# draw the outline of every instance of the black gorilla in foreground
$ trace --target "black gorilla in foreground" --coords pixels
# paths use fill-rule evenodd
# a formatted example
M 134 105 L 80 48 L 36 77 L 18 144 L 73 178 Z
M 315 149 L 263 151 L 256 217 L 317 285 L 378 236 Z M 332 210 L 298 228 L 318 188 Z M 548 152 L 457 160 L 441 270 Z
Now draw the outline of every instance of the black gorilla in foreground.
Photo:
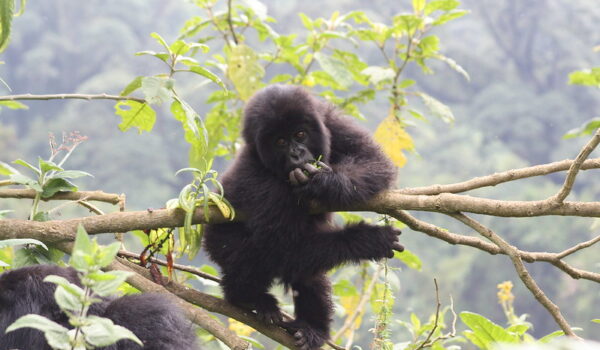
M 305 350 L 319 348 L 328 338 L 332 312 L 330 284 L 325 272 L 340 264 L 368 259 L 377 260 L 393 256 L 395 250 L 404 250 L 397 240 L 400 232 L 389 226 L 376 226 L 361 222 L 341 228 L 333 225 L 331 213 L 313 215 L 309 214 L 309 204 L 314 201 L 332 209 L 366 201 L 379 192 L 393 185 L 396 175 L 396 169 L 380 150 L 366 131 L 356 126 L 350 118 L 342 116 L 330 105 L 317 99 L 299 86 L 274 85 L 261 90 L 249 102 L 245 110 L 243 134 L 246 145 L 222 178 L 225 196 L 236 209 L 244 213 L 246 221 L 208 225 L 204 236 L 206 248 L 210 256 L 222 269 L 222 285 L 225 297 L 231 303 L 255 311 L 263 321 L 282 325 L 294 335 L 298 348 Z M 296 320 L 284 323 L 276 299 L 267 289 L 277 280 L 293 290 Z
M 59 275 L 76 284 L 80 285 L 77 273 L 74 269 L 48 265 L 36 265 L 8 271 L 0 275 L 0 350 L 51 350 L 42 332 L 31 328 L 24 328 L 5 334 L 5 329 L 20 317 L 30 313 L 42 315 L 68 328 L 72 328 L 68 323 L 67 317 L 58 307 L 54 298 L 55 285 L 42 280 L 49 275 Z M 197 350 L 195 333 L 192 324 L 182 316 L 183 312 L 164 297 L 154 294 L 142 294 L 125 296 L 111 300 L 106 300 L 91 306 L 89 313 L 111 319 L 114 323 L 128 328 L 144 343 L 143 347 L 129 340 L 122 340 L 113 345 L 98 349 L 105 350 Z

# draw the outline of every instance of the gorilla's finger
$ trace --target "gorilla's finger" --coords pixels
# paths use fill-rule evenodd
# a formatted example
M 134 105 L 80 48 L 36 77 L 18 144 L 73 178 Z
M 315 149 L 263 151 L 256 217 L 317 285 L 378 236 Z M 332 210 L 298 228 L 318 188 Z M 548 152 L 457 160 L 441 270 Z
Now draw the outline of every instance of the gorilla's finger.
M 293 174 L 298 183 L 302 184 L 306 184 L 310 180 L 308 176 L 304 174 L 304 173 L 301 169 L 297 168 L 293 170 Z
M 320 161 L 318 161 L 317 164 L 320 168 L 320 169 L 325 171 L 330 172 L 332 171 L 331 167 L 325 163 Z
M 316 167 L 309 163 L 307 163 L 303 165 L 304 170 L 306 170 L 311 176 L 315 175 L 319 171 Z
M 392 244 L 393 249 L 399 252 L 403 252 L 405 248 L 399 243 L 396 242 Z
M 294 174 L 294 173 L 293 169 L 289 174 L 289 180 L 293 187 L 294 186 L 298 186 L 299 184 L 299 183 Z

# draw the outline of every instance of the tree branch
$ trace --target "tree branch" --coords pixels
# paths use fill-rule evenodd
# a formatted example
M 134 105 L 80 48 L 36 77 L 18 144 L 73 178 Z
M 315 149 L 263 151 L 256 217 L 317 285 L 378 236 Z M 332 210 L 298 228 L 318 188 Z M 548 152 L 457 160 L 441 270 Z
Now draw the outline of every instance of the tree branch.
M 569 170 L 575 161 L 569 159 L 561 161 L 539 165 L 497 173 L 485 176 L 477 177 L 466 181 L 453 184 L 439 185 L 435 185 L 423 187 L 401 189 L 397 191 L 402 194 L 423 195 L 433 195 L 443 193 L 459 193 L 484 187 L 493 186 L 503 183 L 526 178 L 546 175 L 557 172 Z M 600 168 L 600 158 L 585 160 L 581 165 L 580 170 L 596 169 Z
M 101 191 L 80 191 L 76 192 L 59 192 L 51 197 L 47 198 L 40 198 L 45 201 L 58 200 L 87 201 L 97 201 L 109 203 L 115 205 L 124 200 L 124 194 L 119 195 L 108 193 Z M 0 189 L 0 198 L 7 198 L 30 199 L 35 198 L 36 192 L 32 189 Z
M 600 130 L 598 130 L 591 139 L 582 149 L 576 158 L 573 162 L 570 167 L 564 183 L 561 189 L 551 200 L 558 204 L 563 202 L 566 197 L 568 196 L 571 191 L 575 181 L 577 175 L 583 163 L 594 149 L 597 147 L 600 142 Z
M 194 305 L 199 306 L 208 311 L 218 313 L 235 319 L 255 329 L 263 334 L 279 343 L 292 349 L 296 349 L 293 338 L 287 332 L 281 328 L 273 325 L 267 325 L 259 321 L 254 314 L 236 307 L 219 298 L 203 293 L 166 279 L 166 276 L 163 281 L 165 289 L 176 296 Z M 136 264 L 130 262 L 122 258 L 117 258 L 117 261 L 150 281 L 153 279 L 148 270 Z
M 43 95 L 25 94 L 18 95 L 10 95 L 0 96 L 0 101 L 34 100 L 42 100 L 65 99 L 99 100 L 114 100 L 118 101 L 125 100 L 130 100 L 135 101 L 141 103 L 146 103 L 145 99 L 136 97 L 115 95 L 101 94 L 47 94 Z
M 509 244 L 487 227 L 461 213 L 450 214 L 450 216 L 460 221 L 491 241 L 497 245 L 503 252 L 509 256 L 516 270 L 519 277 L 533 295 L 548 311 L 567 336 L 579 338 L 573 331 L 571 327 L 561 313 L 559 307 L 548 298 L 528 272 L 522 261 L 519 250 Z
M 108 266 L 108 270 L 119 270 L 133 272 L 133 275 L 127 279 L 127 282 L 144 293 L 148 292 L 161 294 L 165 296 L 181 307 L 186 313 L 186 317 L 203 328 L 227 345 L 230 349 L 237 350 L 242 350 L 251 349 L 250 344 L 240 338 L 232 331 L 222 325 L 216 320 L 206 311 L 191 304 L 172 294 L 164 287 L 151 281 L 147 277 L 148 271 L 138 266 L 141 269 L 132 268 L 132 264 L 118 258 Z M 143 270 L 143 274 L 139 273 Z

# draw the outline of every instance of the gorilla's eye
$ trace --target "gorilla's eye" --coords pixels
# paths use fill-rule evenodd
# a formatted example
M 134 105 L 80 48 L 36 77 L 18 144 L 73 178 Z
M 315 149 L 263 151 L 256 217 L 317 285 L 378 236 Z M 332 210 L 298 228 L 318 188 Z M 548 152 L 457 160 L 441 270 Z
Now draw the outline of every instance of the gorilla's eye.
M 298 140 L 303 140 L 306 136 L 306 132 L 304 131 L 300 131 L 295 134 L 295 138 Z
M 276 140 L 276 145 L 279 146 L 285 146 L 287 143 L 285 139 L 284 138 L 280 138 Z

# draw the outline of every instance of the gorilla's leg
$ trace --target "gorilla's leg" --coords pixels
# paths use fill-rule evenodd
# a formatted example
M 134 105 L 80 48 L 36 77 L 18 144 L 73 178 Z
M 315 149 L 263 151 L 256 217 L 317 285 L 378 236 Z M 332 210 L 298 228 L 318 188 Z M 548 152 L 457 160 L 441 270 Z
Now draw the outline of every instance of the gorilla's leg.
M 329 281 L 325 274 L 320 274 L 299 282 L 292 283 L 292 288 L 294 300 L 296 320 L 289 322 L 285 325 L 288 330 L 295 337 L 295 345 L 302 350 L 310 350 L 320 348 L 329 337 L 330 324 L 333 312 L 333 304 L 331 300 L 331 286 Z
M 255 310 L 259 319 L 263 322 L 269 324 L 279 324 L 283 321 L 283 316 L 278 306 L 277 300 L 273 295 L 267 292 L 273 280 L 266 276 L 258 276 L 255 274 L 239 272 L 245 267 L 240 266 L 234 274 L 228 273 L 224 270 L 221 284 L 226 300 L 230 303 L 248 310 Z

